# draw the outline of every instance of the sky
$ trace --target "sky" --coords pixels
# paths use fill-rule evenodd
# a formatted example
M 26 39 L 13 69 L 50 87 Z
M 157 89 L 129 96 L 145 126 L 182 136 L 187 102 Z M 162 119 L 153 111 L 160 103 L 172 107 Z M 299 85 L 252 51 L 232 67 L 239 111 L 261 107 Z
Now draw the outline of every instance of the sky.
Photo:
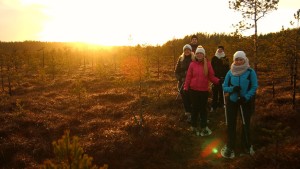
M 242 20 L 241 13 L 229 9 L 228 0 L 0 0 L 0 41 L 23 41 L 27 40 L 65 42 L 70 42 L 72 41 L 94 43 L 102 45 L 134 45 L 138 44 L 145 45 L 160 45 L 165 43 L 170 40 L 184 37 L 199 32 L 207 33 L 211 34 L 216 33 L 229 33 L 235 30 L 232 26 Z M 298 25 L 293 15 L 300 9 L 300 0 L 279 0 L 278 10 L 271 12 L 258 21 L 258 33 L 263 34 L 280 31 L 282 27 L 287 28 L 293 28 Z M 254 30 L 250 30 L 243 33 L 246 36 L 254 33 Z M 296 22 L 294 26 L 290 25 L 290 21 Z

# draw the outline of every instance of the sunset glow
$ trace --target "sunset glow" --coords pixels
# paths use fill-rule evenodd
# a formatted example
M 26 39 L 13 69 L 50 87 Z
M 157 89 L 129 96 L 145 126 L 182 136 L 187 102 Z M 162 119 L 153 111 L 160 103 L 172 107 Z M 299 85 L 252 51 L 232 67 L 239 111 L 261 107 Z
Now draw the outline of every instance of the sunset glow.
M 125 0 L 111 0 L 109 1 L 97 0 L 5 0 L 0 0 L 0 12 L 1 16 L 9 16 L 1 18 L 0 23 L 2 30 L 0 34 L 1 41 L 22 41 L 27 40 L 50 41 L 70 41 L 85 42 L 106 45 L 125 45 L 148 44 L 154 45 L 163 43 L 174 38 L 183 38 L 184 36 L 199 32 L 214 33 L 229 33 L 234 31 L 232 25 L 241 20 L 241 14 L 229 9 L 227 0 L 213 0 L 204 2 L 197 0 L 181 1 L 183 0 Z M 280 31 L 283 25 L 285 28 L 292 27 L 289 23 L 293 20 L 293 14 L 297 11 L 300 6 L 300 1 L 294 0 L 280 0 L 278 11 L 273 11 L 260 21 L 258 29 L 259 33 L 264 33 Z M 248 34 L 252 34 L 251 30 Z

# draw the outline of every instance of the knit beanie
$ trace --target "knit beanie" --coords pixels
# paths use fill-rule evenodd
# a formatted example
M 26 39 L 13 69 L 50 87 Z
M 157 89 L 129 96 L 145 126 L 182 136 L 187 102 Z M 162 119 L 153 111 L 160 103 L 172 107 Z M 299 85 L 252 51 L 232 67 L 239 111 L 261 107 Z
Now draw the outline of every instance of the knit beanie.
M 205 56 L 205 50 L 200 44 L 197 48 L 195 53 L 197 54 L 198 53 L 203 53 Z
M 235 60 L 237 58 L 241 58 L 245 60 L 249 60 L 248 59 L 246 56 L 245 52 L 243 51 L 239 51 L 235 52 L 235 54 L 233 56 L 233 60 Z
M 192 51 L 192 49 L 191 45 L 188 44 L 184 45 L 183 50 L 184 51 L 186 49 L 188 49 Z

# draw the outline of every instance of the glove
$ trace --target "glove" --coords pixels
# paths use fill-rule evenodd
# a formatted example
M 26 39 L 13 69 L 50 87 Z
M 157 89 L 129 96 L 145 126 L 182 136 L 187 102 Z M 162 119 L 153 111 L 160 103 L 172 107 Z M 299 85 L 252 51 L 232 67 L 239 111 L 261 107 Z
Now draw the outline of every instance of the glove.
M 246 102 L 246 98 L 244 97 L 240 97 L 237 101 L 238 105 L 239 103 L 240 105 L 245 103 Z
M 241 88 L 240 86 L 234 86 L 233 88 L 233 92 L 240 92 Z

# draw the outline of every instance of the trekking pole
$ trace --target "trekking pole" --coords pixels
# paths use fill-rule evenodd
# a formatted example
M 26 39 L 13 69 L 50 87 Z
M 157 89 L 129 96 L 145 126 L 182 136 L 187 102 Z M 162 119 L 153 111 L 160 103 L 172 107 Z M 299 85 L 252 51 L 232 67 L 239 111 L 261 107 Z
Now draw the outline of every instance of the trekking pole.
M 246 144 L 246 145 L 250 145 L 247 143 L 249 143 L 248 138 L 246 127 L 244 116 L 243 107 L 242 109 L 242 104 L 239 103 L 241 116 L 242 120 L 243 127 L 245 136 Z M 242 91 L 239 91 L 238 94 L 238 99 L 239 101 L 241 97 L 241 93 L 240 92 Z M 239 85 L 240 83 L 240 76 L 239 78 Z
M 244 133 L 245 135 L 246 145 L 250 145 L 248 144 L 249 142 L 248 141 L 248 137 L 247 133 L 246 126 L 245 122 L 243 109 L 241 103 L 240 105 L 240 111 L 243 125 Z
M 225 119 L 225 125 L 227 125 L 227 116 L 226 103 L 225 93 L 223 89 L 223 97 L 224 105 Z
M 178 89 L 178 93 L 175 100 L 177 100 L 179 96 L 181 91 L 182 91 L 184 84 L 184 82 L 183 82 L 179 90 Z

